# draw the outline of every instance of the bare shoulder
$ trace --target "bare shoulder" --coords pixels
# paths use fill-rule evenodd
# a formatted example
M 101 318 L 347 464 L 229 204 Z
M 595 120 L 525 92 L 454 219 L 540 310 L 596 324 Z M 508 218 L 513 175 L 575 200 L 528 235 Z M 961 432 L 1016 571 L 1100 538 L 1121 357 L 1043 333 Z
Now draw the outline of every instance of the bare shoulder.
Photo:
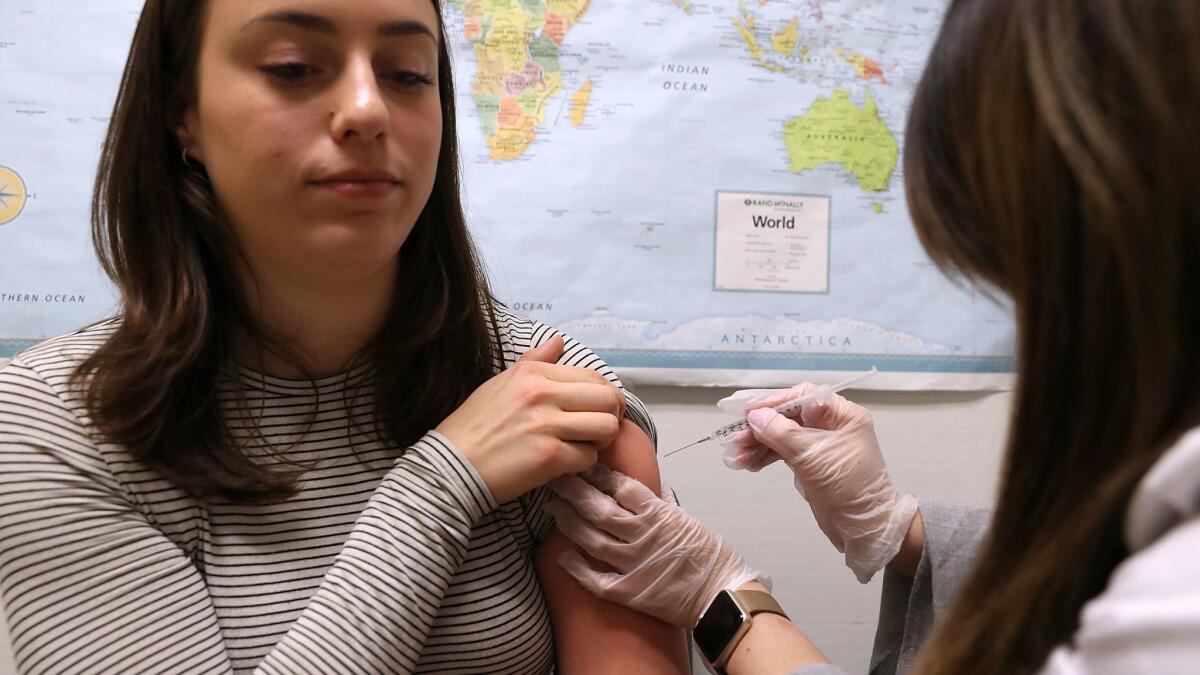
M 641 426 L 627 418 L 622 420 L 617 438 L 611 445 L 599 452 L 599 461 L 613 469 L 637 479 L 661 496 L 661 478 L 653 444 L 648 434 Z

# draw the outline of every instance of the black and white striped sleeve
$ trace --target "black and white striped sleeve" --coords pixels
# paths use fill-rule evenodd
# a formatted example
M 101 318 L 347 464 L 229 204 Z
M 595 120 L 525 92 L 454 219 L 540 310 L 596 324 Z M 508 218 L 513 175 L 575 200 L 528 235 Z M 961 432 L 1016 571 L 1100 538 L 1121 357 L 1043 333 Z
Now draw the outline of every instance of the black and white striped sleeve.
M 111 672 L 136 663 L 141 670 L 160 672 L 232 672 L 231 663 L 205 582 L 183 551 L 155 527 L 113 473 L 101 450 L 69 405 L 39 372 L 16 359 L 0 373 L 0 584 L 19 670 L 24 673 Z M 258 666 L 262 673 L 412 671 L 452 575 L 464 558 L 473 525 L 496 505 L 480 476 L 448 440 L 431 432 L 400 458 L 369 501 L 341 553 L 293 627 Z
M 657 452 L 657 430 L 649 413 L 642 401 L 625 387 L 616 374 L 606 362 L 589 348 L 573 338 L 542 324 L 530 321 L 532 325 L 528 348 L 539 346 L 556 335 L 562 335 L 564 339 L 564 352 L 558 363 L 565 365 L 589 368 L 595 370 L 622 390 L 626 400 L 625 417 L 634 423 L 646 433 Z M 549 534 L 554 525 L 553 519 L 541 508 L 552 495 L 548 488 L 542 486 L 523 496 L 522 503 L 528 526 L 535 543 L 540 544 Z
M 370 500 L 345 546 L 304 613 L 259 669 L 263 673 L 320 672 L 412 672 L 454 572 L 463 561 L 475 522 L 497 506 L 481 476 L 445 437 L 432 431 L 405 452 Z
M 651 417 L 644 404 L 624 386 L 617 375 L 607 363 L 592 350 L 575 339 L 551 327 L 531 320 L 525 319 L 529 327 L 525 332 L 516 327 L 508 328 L 514 337 L 515 346 L 520 352 L 540 346 L 557 335 L 564 337 L 564 350 L 558 364 L 593 369 L 623 391 L 627 404 L 624 416 L 639 426 L 647 434 L 655 448 L 657 448 L 657 430 Z

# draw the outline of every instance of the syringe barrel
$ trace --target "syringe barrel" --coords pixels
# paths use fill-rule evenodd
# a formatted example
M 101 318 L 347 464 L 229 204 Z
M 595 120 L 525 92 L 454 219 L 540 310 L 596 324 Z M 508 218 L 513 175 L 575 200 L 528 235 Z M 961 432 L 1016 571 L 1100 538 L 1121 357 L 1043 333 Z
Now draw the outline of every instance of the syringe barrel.
M 747 419 L 741 419 L 741 420 L 731 423 L 720 428 L 713 432 L 713 436 L 719 439 L 723 439 L 727 437 L 750 428 Z

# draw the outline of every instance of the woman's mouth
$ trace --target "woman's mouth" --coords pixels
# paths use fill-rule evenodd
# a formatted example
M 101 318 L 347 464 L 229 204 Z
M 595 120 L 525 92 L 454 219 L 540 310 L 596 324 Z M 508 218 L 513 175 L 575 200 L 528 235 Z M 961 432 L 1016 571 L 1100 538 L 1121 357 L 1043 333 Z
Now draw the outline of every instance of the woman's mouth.
M 311 181 L 310 185 L 343 197 L 366 199 L 378 199 L 392 194 L 401 184 L 398 178 L 386 170 L 369 168 L 354 168 L 332 173 Z

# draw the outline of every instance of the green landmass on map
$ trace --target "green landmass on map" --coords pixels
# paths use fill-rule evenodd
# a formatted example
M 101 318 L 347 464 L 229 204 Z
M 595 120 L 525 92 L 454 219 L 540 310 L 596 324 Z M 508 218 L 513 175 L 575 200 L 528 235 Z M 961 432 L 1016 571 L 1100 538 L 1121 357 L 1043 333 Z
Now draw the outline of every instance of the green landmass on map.
M 784 126 L 784 138 L 792 173 L 798 173 L 832 163 L 840 166 L 855 177 L 861 189 L 873 192 L 885 191 L 898 162 L 899 148 L 897 141 L 878 114 L 877 106 L 869 90 L 865 94 L 864 106 L 860 108 L 851 101 L 849 90 L 834 90 L 830 97 L 820 97 L 806 113 L 787 121 Z
M 568 33 L 586 13 L 591 0 L 450 0 L 452 6 L 464 13 L 463 35 L 472 43 L 476 59 L 476 75 L 471 85 L 471 94 L 476 104 L 481 128 L 488 145 L 490 157 L 495 160 L 509 160 L 519 158 L 532 144 L 538 127 L 545 121 L 547 102 L 562 90 L 563 72 L 559 62 L 560 46 Z

